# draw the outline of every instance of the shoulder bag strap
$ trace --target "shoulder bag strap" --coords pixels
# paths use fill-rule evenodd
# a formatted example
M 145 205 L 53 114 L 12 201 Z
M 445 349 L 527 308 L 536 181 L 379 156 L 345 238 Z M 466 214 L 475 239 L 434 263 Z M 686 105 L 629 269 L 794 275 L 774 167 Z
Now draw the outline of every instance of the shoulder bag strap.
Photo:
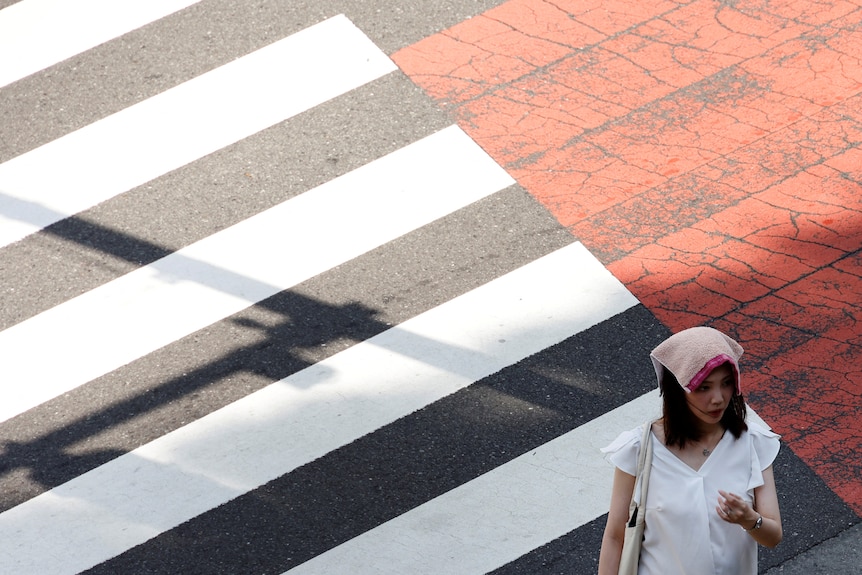
M 645 513 L 643 510 L 645 505 L 650 474 L 653 451 L 651 436 L 651 428 L 652 422 L 649 421 L 644 424 L 644 429 L 639 449 L 638 464 L 636 479 L 640 481 L 640 495 L 638 499 L 641 505 L 637 504 L 633 493 L 630 505 L 629 521 L 628 526 L 633 527 L 638 523 L 643 523 Z

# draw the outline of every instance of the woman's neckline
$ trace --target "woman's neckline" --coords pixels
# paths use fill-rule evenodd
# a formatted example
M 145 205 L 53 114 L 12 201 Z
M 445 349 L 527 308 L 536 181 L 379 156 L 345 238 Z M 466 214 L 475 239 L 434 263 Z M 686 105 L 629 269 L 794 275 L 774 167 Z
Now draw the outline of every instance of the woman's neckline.
M 669 453 L 677 460 L 695 473 L 699 473 L 710 460 L 715 453 L 722 442 L 726 433 L 726 429 L 722 428 L 722 432 L 716 441 L 714 435 L 709 443 L 688 441 L 686 447 L 682 449 L 667 446 L 665 442 L 664 429 L 661 420 L 657 420 L 652 426 L 651 431 L 657 442 Z M 703 446 L 708 445 L 708 449 Z

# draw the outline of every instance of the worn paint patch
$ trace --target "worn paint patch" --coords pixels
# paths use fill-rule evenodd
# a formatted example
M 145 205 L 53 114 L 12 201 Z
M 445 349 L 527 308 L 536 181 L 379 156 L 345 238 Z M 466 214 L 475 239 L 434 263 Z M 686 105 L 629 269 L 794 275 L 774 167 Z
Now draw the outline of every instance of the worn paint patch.
M 513 0 L 392 55 L 396 63 L 446 109 L 469 134 L 611 270 L 664 323 L 674 330 L 710 323 L 738 337 L 747 348 L 748 386 L 753 406 L 778 430 L 793 448 L 856 512 L 862 514 L 862 464 L 859 460 L 862 345 L 862 151 L 862 7 L 851 1 L 743 0 L 731 3 L 708 0 L 669 2 Z

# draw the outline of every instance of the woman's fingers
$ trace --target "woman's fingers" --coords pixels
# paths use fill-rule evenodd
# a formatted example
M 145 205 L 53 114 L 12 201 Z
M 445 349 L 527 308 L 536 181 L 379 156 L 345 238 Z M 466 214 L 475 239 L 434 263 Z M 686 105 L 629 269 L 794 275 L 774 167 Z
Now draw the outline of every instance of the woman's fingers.
M 748 510 L 748 504 L 741 498 L 735 494 L 719 490 L 718 505 L 716 509 L 722 519 L 731 523 L 738 523 L 745 517 Z

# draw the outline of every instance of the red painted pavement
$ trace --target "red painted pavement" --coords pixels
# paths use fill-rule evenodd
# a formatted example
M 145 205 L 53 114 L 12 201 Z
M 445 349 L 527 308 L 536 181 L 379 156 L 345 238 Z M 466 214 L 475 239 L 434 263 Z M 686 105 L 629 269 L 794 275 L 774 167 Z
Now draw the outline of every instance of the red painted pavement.
M 735 2 L 640 0 L 513 0 L 392 55 L 397 65 L 451 113 L 461 126 L 582 241 L 663 322 L 673 330 L 706 323 L 735 335 L 746 346 L 748 400 L 832 489 L 862 515 L 862 244 L 862 0 L 739 0 Z

